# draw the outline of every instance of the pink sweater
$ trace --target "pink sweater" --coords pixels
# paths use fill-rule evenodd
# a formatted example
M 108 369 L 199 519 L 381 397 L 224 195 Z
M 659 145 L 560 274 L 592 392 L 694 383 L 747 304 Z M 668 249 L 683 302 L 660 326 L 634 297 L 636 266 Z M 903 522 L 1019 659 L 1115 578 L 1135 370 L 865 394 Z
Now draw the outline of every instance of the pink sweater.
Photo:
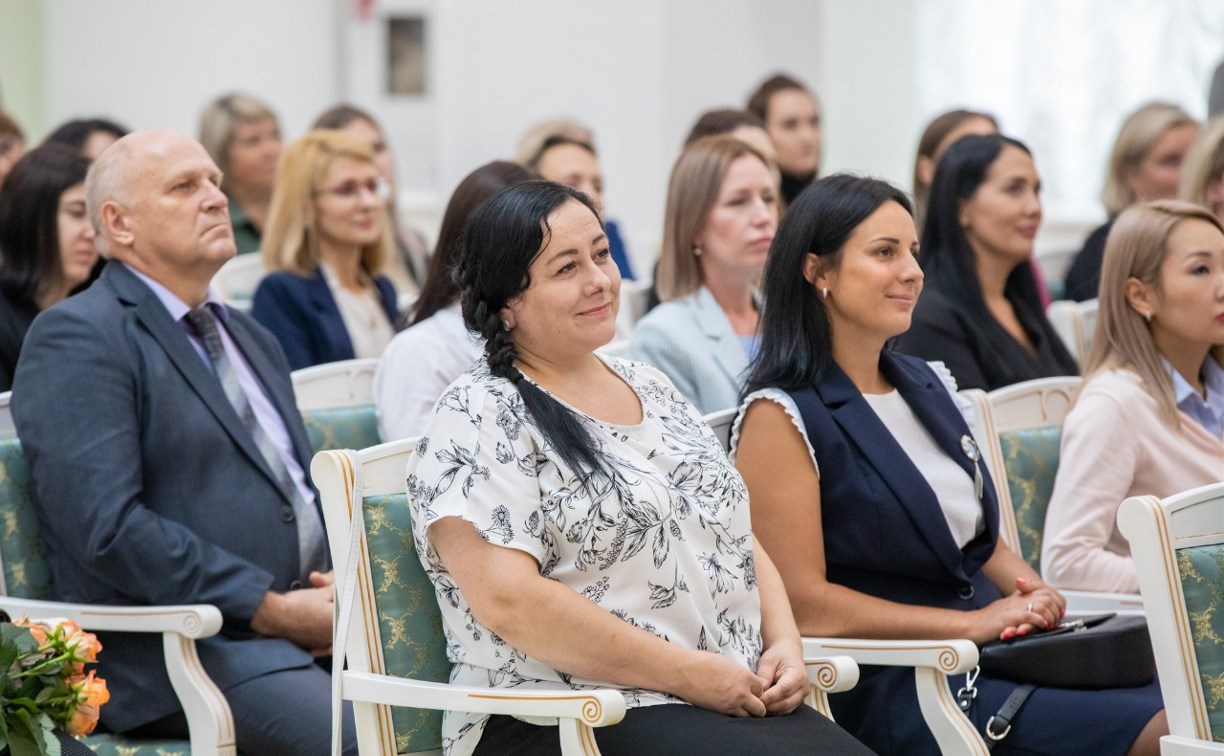
M 1214 437 L 1187 414 L 1178 412 L 1182 427 L 1174 429 L 1161 418 L 1156 400 L 1148 393 L 1138 375 L 1128 370 L 1114 370 L 1096 374 L 1086 383 L 1064 426 L 1059 467 L 1045 523 L 1041 558 L 1042 578 L 1058 588 L 1113 592 L 1138 593 L 1138 583 L 1129 545 L 1116 526 L 1116 519 L 1122 500 L 1137 495 L 1167 496 L 1224 479 L 1224 441 Z

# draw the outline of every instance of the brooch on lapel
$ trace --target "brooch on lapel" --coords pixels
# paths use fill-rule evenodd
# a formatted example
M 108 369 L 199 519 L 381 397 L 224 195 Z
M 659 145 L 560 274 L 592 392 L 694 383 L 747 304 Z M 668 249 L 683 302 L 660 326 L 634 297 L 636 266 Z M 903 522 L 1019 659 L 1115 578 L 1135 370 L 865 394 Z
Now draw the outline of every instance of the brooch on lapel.
M 981 454 L 978 446 L 975 440 L 967 434 L 962 436 L 961 441 L 961 447 L 963 452 L 966 456 L 974 465 L 974 484 L 976 497 L 980 500 L 983 497 L 984 481 L 980 466 Z

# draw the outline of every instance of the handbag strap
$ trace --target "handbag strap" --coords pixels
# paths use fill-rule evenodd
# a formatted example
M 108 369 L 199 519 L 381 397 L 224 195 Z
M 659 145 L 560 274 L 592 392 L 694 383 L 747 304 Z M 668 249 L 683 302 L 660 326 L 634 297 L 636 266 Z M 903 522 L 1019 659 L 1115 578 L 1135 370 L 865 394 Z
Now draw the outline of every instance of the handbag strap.
M 1036 686 L 1029 684 L 1024 684 L 1017 687 L 1009 696 L 997 712 L 989 720 L 986 726 L 986 734 L 990 740 L 987 744 L 988 751 L 992 749 L 998 742 L 1003 740 L 1010 732 L 1013 722 L 1019 711 L 1027 701 L 1031 694 L 1036 690 Z

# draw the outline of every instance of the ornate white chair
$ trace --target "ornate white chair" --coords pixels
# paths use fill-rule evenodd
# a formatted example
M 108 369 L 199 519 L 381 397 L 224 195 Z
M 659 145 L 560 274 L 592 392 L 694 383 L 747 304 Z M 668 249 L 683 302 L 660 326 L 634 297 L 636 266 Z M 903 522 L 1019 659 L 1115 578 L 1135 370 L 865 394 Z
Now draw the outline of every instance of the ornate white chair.
M 738 411 L 739 407 L 733 407 L 709 413 L 702 417 L 712 429 L 726 451 L 730 449 L 730 436 L 733 423 Z
M 978 440 L 995 482 L 1000 506 L 1001 537 L 1036 570 L 1040 571 L 1041 542 L 1045 519 L 1058 467 L 1063 423 L 1078 394 L 1083 379 L 1074 376 L 1032 380 L 987 393 L 979 424 L 983 432 Z M 1068 601 L 1068 611 L 1080 614 L 1107 611 L 1138 613 L 1144 608 L 1138 596 L 1084 591 L 1063 591 Z
M 117 606 L 74 604 L 52 601 L 50 565 L 47 560 L 34 507 L 28 468 L 17 436 L 0 437 L 0 513 L 4 526 L 0 541 L 0 607 L 15 619 L 24 615 L 35 619 L 68 618 L 90 631 L 159 633 L 162 637 L 164 658 L 173 688 L 186 714 L 191 742 L 155 738 L 137 738 L 99 733 L 85 737 L 82 741 L 98 753 L 116 756 L 150 756 L 189 752 L 194 756 L 236 756 L 234 726 L 228 703 L 200 665 L 195 640 L 217 634 L 222 626 L 221 612 L 211 605 L 153 606 Z
M 338 661 L 333 668 L 334 706 L 341 698 L 353 701 L 360 751 L 364 755 L 435 753 L 440 746 L 441 711 L 449 710 L 559 718 L 563 753 L 593 756 L 599 753 L 591 728 L 616 724 L 626 712 L 623 696 L 615 690 L 565 692 L 460 687 L 448 684 L 450 669 L 434 590 L 422 569 L 413 545 L 410 516 L 405 495 L 405 467 L 418 439 L 391 442 L 361 451 L 340 450 L 317 453 L 311 467 L 312 477 L 320 491 L 336 574 L 337 596 L 336 654 L 347 653 L 347 670 Z M 828 714 L 826 693 L 850 689 L 858 680 L 858 666 L 845 657 L 815 653 L 804 657 L 814 687 L 808 703 Z
M 1198 488 L 1161 500 L 1151 496 L 1133 497 L 1122 503 L 1118 518 L 1119 528 L 1130 543 L 1137 570 L 1170 730 L 1160 743 L 1163 756 L 1224 753 L 1224 681 L 1224 482 Z
M 254 252 L 237 256 L 226 262 L 213 277 L 211 284 L 215 291 L 227 304 L 241 310 L 249 310 L 255 291 L 266 273 L 260 252 Z
M 1076 359 L 1082 369 L 1085 365 L 1092 347 L 1099 300 L 1093 299 L 1082 302 L 1063 300 L 1052 302 L 1046 310 L 1046 316 L 1068 349 Z
M 379 361 L 375 359 L 355 359 L 324 364 L 294 371 L 291 375 L 298 406 L 314 452 L 345 448 L 361 449 L 380 443 L 376 409 L 373 397 L 373 377 Z
M 11 412 L 10 405 L 12 394 L 11 390 L 4 392 L 0 392 L 0 438 L 8 438 L 16 436 L 16 431 Z

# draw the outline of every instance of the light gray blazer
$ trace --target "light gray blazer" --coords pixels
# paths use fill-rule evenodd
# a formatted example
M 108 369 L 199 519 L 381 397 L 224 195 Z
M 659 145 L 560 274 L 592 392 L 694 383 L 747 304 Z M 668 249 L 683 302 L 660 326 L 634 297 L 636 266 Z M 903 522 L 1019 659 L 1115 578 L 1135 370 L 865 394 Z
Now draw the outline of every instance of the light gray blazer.
M 637 322 L 631 338 L 630 352 L 632 359 L 648 363 L 663 371 L 681 392 L 704 414 L 736 406 L 748 370 L 748 358 L 726 315 L 705 286 L 695 293 L 681 299 L 659 305 Z

